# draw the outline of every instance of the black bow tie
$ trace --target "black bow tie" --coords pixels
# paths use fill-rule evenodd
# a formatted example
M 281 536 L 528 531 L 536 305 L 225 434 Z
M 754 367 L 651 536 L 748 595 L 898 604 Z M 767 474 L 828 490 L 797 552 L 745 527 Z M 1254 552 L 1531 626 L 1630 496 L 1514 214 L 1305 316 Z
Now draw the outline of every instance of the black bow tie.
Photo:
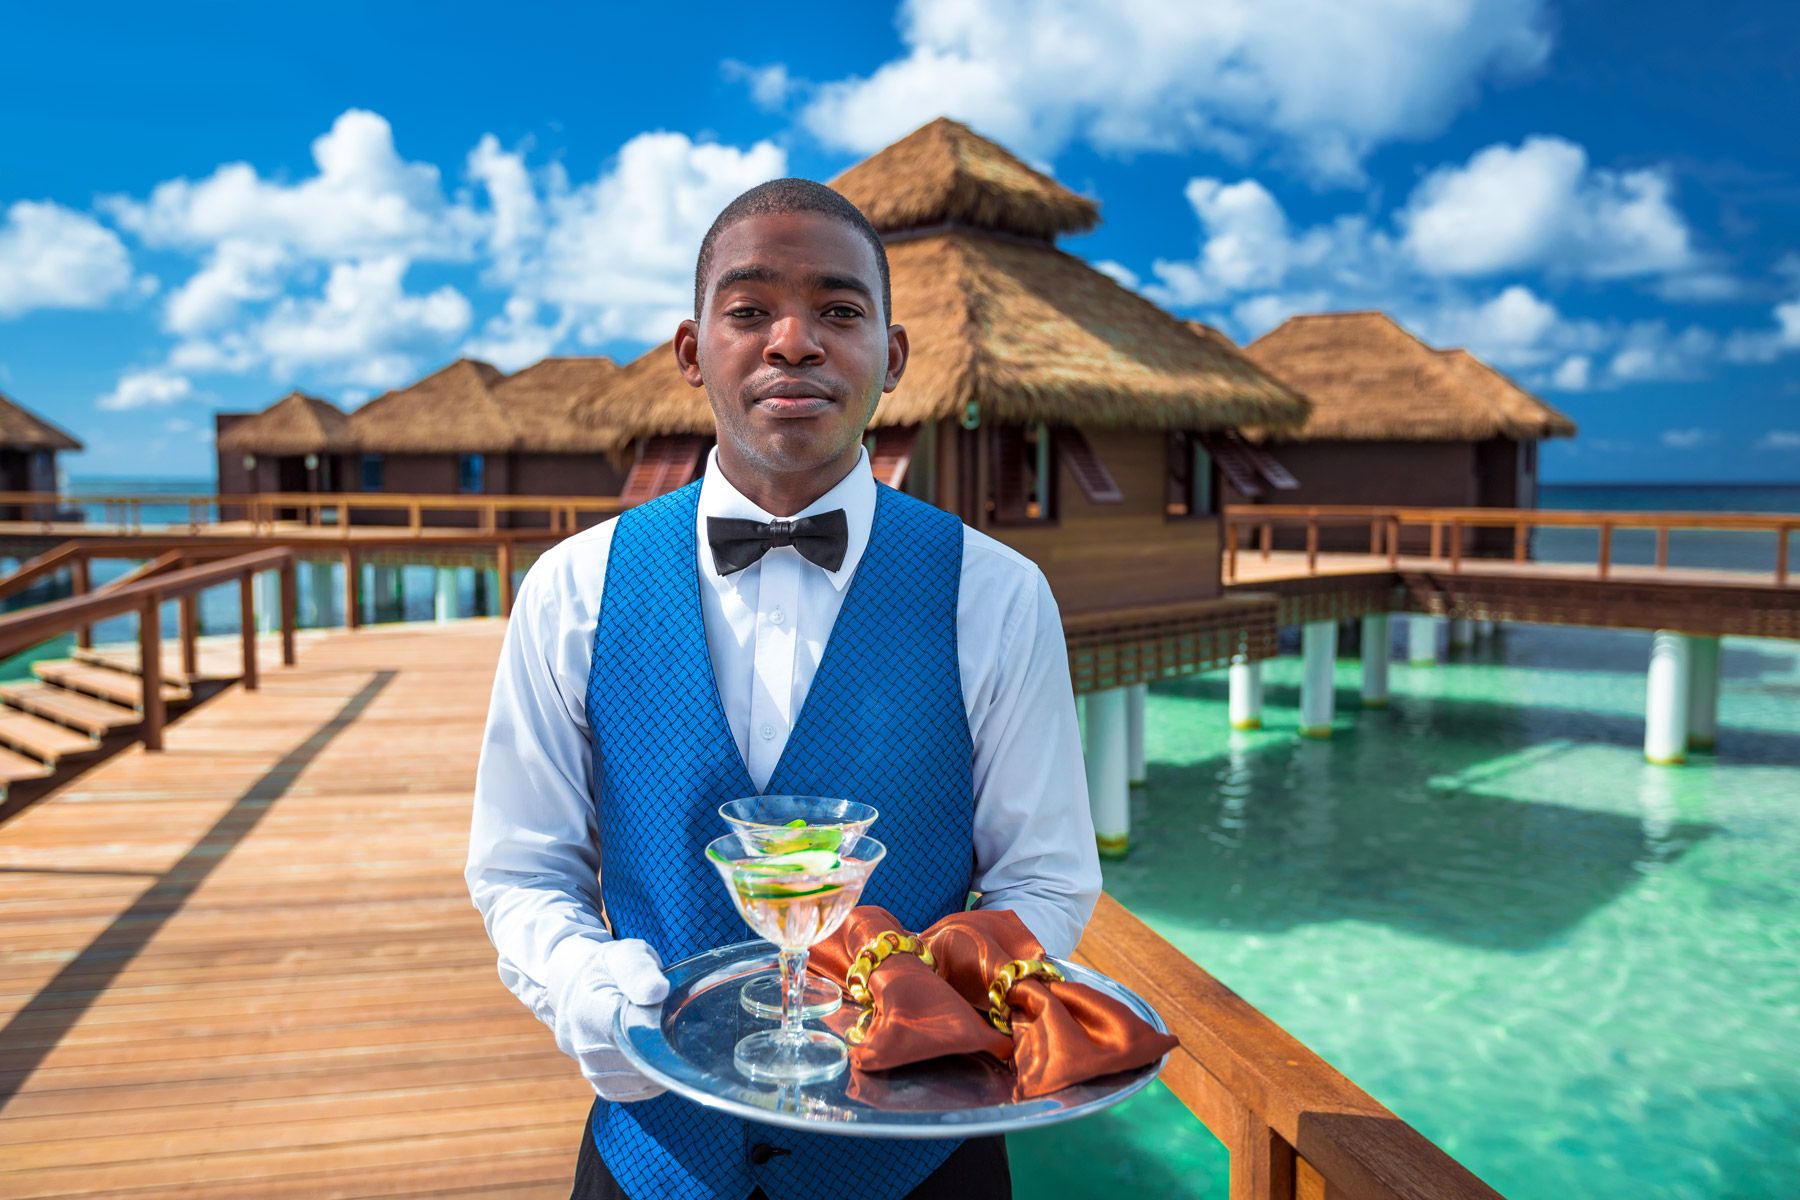
M 717 572 L 723 576 L 742 570 L 759 561 L 768 550 L 780 546 L 791 546 L 807 560 L 828 571 L 836 571 L 841 567 L 847 551 L 847 519 L 844 511 L 839 509 L 793 520 L 776 520 L 764 523 L 746 519 L 707 517 L 707 534 Z

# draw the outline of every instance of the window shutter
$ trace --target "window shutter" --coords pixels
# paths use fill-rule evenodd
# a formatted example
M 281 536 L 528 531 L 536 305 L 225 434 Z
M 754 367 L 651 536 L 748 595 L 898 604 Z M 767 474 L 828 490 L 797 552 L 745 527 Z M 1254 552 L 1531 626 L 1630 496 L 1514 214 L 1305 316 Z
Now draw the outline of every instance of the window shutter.
M 992 456 L 994 518 L 1003 521 L 1020 521 L 1026 518 L 1030 492 L 1026 442 L 1023 428 L 1016 426 L 995 426 L 990 428 Z
M 902 486 L 919 437 L 920 426 L 892 426 L 873 430 L 874 445 L 870 453 L 872 472 L 876 480 L 896 489 Z
M 698 470 L 705 439 L 698 435 L 667 435 L 651 437 L 642 446 L 637 460 L 625 481 L 619 498 L 627 506 L 639 504 L 676 489 L 692 481 Z
M 1121 503 L 1124 498 L 1121 490 L 1100 458 L 1082 433 L 1074 427 L 1058 427 L 1055 435 L 1063 460 L 1088 500 L 1093 503 Z
M 1258 470 L 1246 451 L 1246 444 L 1231 431 L 1201 435 L 1200 440 L 1233 488 L 1246 498 L 1253 500 L 1260 497 L 1264 491 Z
M 1188 483 L 1193 464 L 1190 435 L 1179 431 L 1165 435 L 1165 508 L 1168 515 L 1188 515 L 1192 492 Z
M 1264 447 L 1245 441 L 1239 441 L 1258 472 L 1271 486 L 1279 490 L 1293 490 L 1299 488 L 1299 482 L 1288 469 L 1270 454 Z

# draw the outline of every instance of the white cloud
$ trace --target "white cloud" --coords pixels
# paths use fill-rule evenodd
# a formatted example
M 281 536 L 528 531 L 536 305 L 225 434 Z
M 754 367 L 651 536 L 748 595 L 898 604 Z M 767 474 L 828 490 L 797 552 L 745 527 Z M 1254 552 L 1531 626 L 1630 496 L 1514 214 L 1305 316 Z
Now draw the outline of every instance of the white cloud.
M 204 267 L 169 295 L 164 306 L 165 323 L 171 331 L 184 334 L 198 333 L 233 320 L 244 304 L 271 299 L 280 292 L 288 257 L 282 247 L 269 243 L 233 239 L 224 240 L 212 251 Z
M 1771 430 L 1755 443 L 1755 448 L 1761 450 L 1786 451 L 1800 451 L 1800 431 L 1778 430 Z
M 771 142 L 760 142 L 747 149 L 695 142 L 676 132 L 638 134 L 623 146 L 611 168 L 590 182 L 574 187 L 556 166 L 542 173 L 541 191 L 519 185 L 526 176 L 522 155 L 488 146 L 472 169 L 498 211 L 526 212 L 525 191 L 531 191 L 534 218 L 510 222 L 516 232 L 495 248 L 492 278 L 512 288 L 516 297 L 557 311 L 557 324 L 590 345 L 617 338 L 648 341 L 669 337 L 680 319 L 691 314 L 694 261 L 702 235 L 722 207 L 747 188 L 785 173 L 785 153 Z
M 755 104 L 766 111 L 779 111 L 784 107 L 797 85 L 784 64 L 777 63 L 758 67 L 733 59 L 727 59 L 721 65 L 722 74 L 728 79 L 745 83 Z
M 1398 216 L 1405 247 L 1422 269 L 1433 275 L 1480 276 L 1529 269 L 1604 279 L 1693 271 L 1698 264 L 1686 223 L 1671 202 L 1669 177 L 1660 170 L 1617 172 L 1591 167 L 1584 148 L 1557 137 L 1531 137 L 1517 147 L 1493 145 L 1477 153 L 1464 165 L 1439 168 L 1422 181 Z M 1687 286 L 1700 287 L 1709 277 L 1692 274 Z
M 445 199 L 436 166 L 399 157 L 388 121 L 376 113 L 351 108 L 311 145 L 317 174 L 290 185 L 265 179 L 247 162 L 224 164 L 203 180 L 173 179 L 157 185 L 146 202 L 117 196 L 104 202 L 122 225 L 152 246 L 207 250 L 230 241 L 280 248 L 298 256 L 327 261 L 399 254 L 414 258 L 460 259 L 470 255 L 480 222 L 470 210 Z
M 1110 260 L 1100 260 L 1090 264 L 1097 270 L 1111 278 L 1121 286 L 1129 290 L 1135 291 L 1139 289 L 1142 282 L 1139 276 L 1129 268 L 1120 263 Z
M 1275 141 L 1321 178 L 1354 179 L 1367 152 L 1386 141 L 1432 135 L 1472 99 L 1483 82 L 1529 74 L 1545 60 L 1550 43 L 1542 0 L 1292 0 L 1281 5 L 1242 0 L 1176 5 L 1156 0 L 1116 0 L 1101 20 L 1082 0 L 1033 0 L 1007 5 L 971 5 L 958 0 L 907 0 L 899 22 L 906 53 L 867 76 L 824 83 L 802 113 L 804 124 L 826 144 L 868 152 L 941 114 L 960 118 L 1027 155 L 1047 158 L 1076 137 L 1107 150 L 1203 148 L 1240 154 L 1253 142 Z
M 1694 449 L 1714 442 L 1719 438 L 1716 433 L 1697 427 L 1666 429 L 1660 437 L 1661 444 L 1672 449 Z
M 1576 354 L 1568 357 L 1556 367 L 1549 380 L 1550 386 L 1558 390 L 1579 392 L 1587 390 L 1592 385 L 1592 360 L 1588 355 Z
M 49 202 L 15 201 L 0 222 L 0 320 L 36 309 L 96 309 L 130 288 L 133 277 L 128 251 L 116 234 L 87 215 Z
M 550 353 L 565 332 L 560 326 L 539 323 L 539 304 L 523 296 L 514 296 L 506 302 L 502 313 L 487 321 L 478 335 L 466 342 L 460 351 L 462 355 L 487 361 L 510 374 L 538 361 Z
M 101 410 L 122 411 L 141 408 L 165 406 L 193 397 L 195 390 L 189 378 L 160 368 L 127 371 L 112 390 L 96 402 Z

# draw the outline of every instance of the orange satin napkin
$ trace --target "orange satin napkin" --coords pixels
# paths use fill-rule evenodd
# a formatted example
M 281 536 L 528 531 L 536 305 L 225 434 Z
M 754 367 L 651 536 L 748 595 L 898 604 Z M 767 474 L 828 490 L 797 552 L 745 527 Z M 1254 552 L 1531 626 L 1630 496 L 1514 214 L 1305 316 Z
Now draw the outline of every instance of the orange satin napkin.
M 920 936 L 938 964 L 935 973 L 913 954 L 891 954 L 869 975 L 876 1011 L 862 1045 L 851 1048 L 852 1063 L 861 1070 L 879 1070 L 949 1054 L 984 1051 L 1001 1060 L 1011 1059 L 1020 1098 L 1040 1096 L 1092 1078 L 1153 1063 L 1177 1045 L 1176 1037 L 1159 1033 L 1117 1001 L 1084 984 L 1023 979 L 1009 990 L 1012 1037 L 1002 1034 L 988 1021 L 989 987 L 1008 962 L 1042 958 L 1044 949 L 1015 914 L 1004 909 L 956 913 L 939 921 Z M 884 930 L 900 930 L 886 911 L 869 905 L 854 910 L 837 936 L 813 950 L 819 968 L 842 980 L 859 948 Z M 978 1045 L 964 1015 L 972 1016 L 986 1035 Z
M 1012 1052 L 1012 1040 L 997 1030 L 916 955 L 896 952 L 888 957 L 869 975 L 869 988 L 875 999 L 874 1013 L 863 1040 L 848 1047 L 852 1066 L 865 1071 L 887 1070 L 947 1055 L 985 1052 L 1004 1059 Z M 885 930 L 903 931 L 897 919 L 880 906 L 861 906 L 852 911 L 837 934 L 812 948 L 808 966 L 843 984 L 858 950 Z M 853 1015 L 860 1010 L 847 999 L 841 1012 Z

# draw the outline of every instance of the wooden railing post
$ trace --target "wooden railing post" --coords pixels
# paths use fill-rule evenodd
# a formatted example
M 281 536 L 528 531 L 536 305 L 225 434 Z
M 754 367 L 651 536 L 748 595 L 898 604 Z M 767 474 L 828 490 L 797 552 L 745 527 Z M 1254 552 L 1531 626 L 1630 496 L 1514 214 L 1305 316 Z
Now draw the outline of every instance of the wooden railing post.
M 418 502 L 414 502 L 408 507 L 409 530 L 416 534 L 422 529 L 422 507 Z
M 1515 562 L 1522 563 L 1528 561 L 1529 547 L 1529 528 L 1527 522 L 1523 520 L 1515 521 L 1513 556 Z
M 253 594 L 254 572 L 245 571 L 239 577 L 241 642 L 242 667 L 241 676 L 243 687 L 247 690 L 255 690 L 258 686 L 257 657 L 257 634 Z
M 1224 581 L 1228 583 L 1235 582 L 1237 578 L 1237 567 L 1239 532 L 1237 522 L 1227 519 L 1225 524 L 1226 547 Z
M 1461 564 L 1463 539 L 1461 521 L 1452 520 L 1449 525 L 1450 545 L 1449 553 L 1450 569 L 1452 573 L 1459 573 Z
M 360 610 L 360 593 L 359 566 L 355 550 L 347 548 L 342 555 L 344 574 L 343 595 L 345 612 L 344 627 L 348 630 L 358 629 L 361 623 Z
M 1659 570 L 1668 568 L 1669 563 L 1669 551 L 1670 531 L 1668 526 L 1658 526 L 1656 530 L 1656 566 Z
M 1430 524 L 1430 536 L 1429 559 L 1436 560 L 1442 556 L 1442 523 L 1435 520 Z
M 80 596 L 88 594 L 91 589 L 91 576 L 89 559 L 84 554 L 78 554 L 70 564 L 71 590 L 73 595 Z M 91 648 L 93 644 L 93 631 L 91 626 L 84 625 L 76 631 L 76 645 L 82 648 Z
M 295 666 L 295 637 L 297 625 L 297 585 L 295 563 L 291 555 L 280 565 L 279 580 L 281 619 L 281 644 L 282 662 L 284 666 Z
M 1789 567 L 1789 548 L 1790 537 L 1794 527 L 1778 524 L 1775 566 L 1775 581 L 1778 586 L 1784 586 L 1788 583 Z
M 509 617 L 514 603 L 514 590 L 513 577 L 514 551 L 510 541 L 501 541 L 497 548 L 497 571 L 499 591 L 499 614 L 504 617 Z
M 1296 1156 L 1293 1147 L 1254 1112 L 1244 1108 L 1239 1116 L 1234 1145 L 1230 1145 L 1229 1200 L 1297 1200 Z
M 141 739 L 146 751 L 160 751 L 163 747 L 163 730 L 166 717 L 163 694 L 162 655 L 160 621 L 160 593 L 153 593 L 145 598 L 140 609 L 140 674 L 142 689 L 142 712 Z
M 1318 545 L 1318 524 L 1316 516 L 1308 516 L 1306 530 L 1306 561 L 1309 575 L 1317 573 Z
M 1379 516 L 1370 520 L 1370 531 L 1369 552 L 1370 556 L 1379 556 L 1382 552 L 1382 543 L 1383 527 Z
M 198 673 L 197 642 L 199 631 L 199 615 L 197 594 L 190 592 L 179 597 L 178 612 L 182 671 L 185 679 L 191 682 Z
M 1261 556 L 1264 561 L 1270 560 L 1272 556 L 1272 522 L 1263 522 L 1260 528 Z
M 1612 537 L 1612 527 L 1610 522 L 1602 521 L 1599 525 L 1598 570 L 1598 578 L 1604 581 L 1609 577 L 1611 561 Z
M 1388 564 L 1390 568 L 1397 568 L 1402 524 L 1399 516 L 1395 515 L 1389 518 L 1389 533 L 1387 551 Z

